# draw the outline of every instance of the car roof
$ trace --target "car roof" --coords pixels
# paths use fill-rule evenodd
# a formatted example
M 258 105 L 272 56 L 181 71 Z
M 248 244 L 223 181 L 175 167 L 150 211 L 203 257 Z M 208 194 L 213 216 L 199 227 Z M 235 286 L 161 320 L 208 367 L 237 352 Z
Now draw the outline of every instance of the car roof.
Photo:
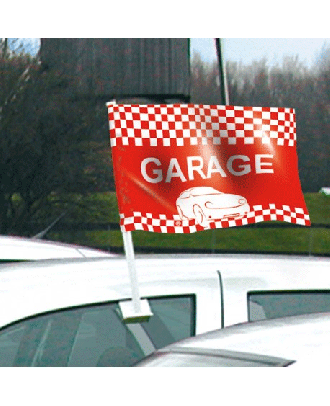
M 16 236 L 0 236 L 0 261 L 13 261 L 34 260 L 60 258 L 72 258 L 95 257 L 105 257 L 116 256 L 116 254 L 88 247 L 51 241 L 35 239 L 36 238 L 27 238 Z
M 0 327 L 15 320 L 39 313 L 67 307 L 125 299 L 130 299 L 132 294 L 127 263 L 125 256 L 110 258 L 91 258 L 44 260 L 32 262 L 4 264 L 0 266 L 0 308 L 7 310 L 0 313 Z M 136 258 L 136 262 L 140 292 L 141 296 L 164 296 L 169 288 L 172 292 L 194 292 L 196 287 L 209 289 L 210 280 L 213 285 L 218 283 L 218 277 L 213 269 L 209 271 L 201 270 L 199 266 L 188 269 L 175 260 L 167 261 L 152 257 L 146 257 Z
M 252 354 L 285 359 L 289 361 L 309 361 L 312 357 L 316 357 L 320 360 L 328 352 L 330 336 L 330 313 L 318 313 L 314 314 L 286 317 L 275 319 L 241 324 L 227 327 L 223 329 L 210 332 L 199 335 L 168 346 L 166 350 L 180 351 L 181 348 L 195 352 L 201 351 L 211 353 L 215 355 L 228 352 L 239 353 Z
M 204 290 L 206 296 L 215 295 L 220 305 L 219 271 L 222 279 L 225 314 L 225 324 L 228 325 L 247 320 L 247 291 L 257 289 L 330 289 L 330 258 L 250 255 L 228 255 L 224 254 L 184 255 L 169 254 L 165 255 L 136 255 L 135 261 L 141 297 L 162 296 L 168 293 L 196 292 L 197 287 Z M 109 258 L 87 258 L 44 260 L 33 262 L 2 264 L 0 268 L 0 307 L 7 310 L 0 313 L 0 327 L 14 320 L 45 311 L 97 302 L 117 300 L 132 297 L 127 262 L 124 256 Z M 215 285 L 218 290 L 214 292 Z
M 223 256 L 221 261 L 218 262 L 218 269 L 221 274 L 223 285 L 225 309 L 225 315 L 224 324 L 227 325 L 237 324 L 247 319 L 247 293 L 255 291 L 276 291 L 323 290 L 330 290 L 330 257 L 323 257 L 284 255 L 266 255 L 242 254 L 240 255 L 229 255 Z M 231 304 L 226 306 L 226 302 Z

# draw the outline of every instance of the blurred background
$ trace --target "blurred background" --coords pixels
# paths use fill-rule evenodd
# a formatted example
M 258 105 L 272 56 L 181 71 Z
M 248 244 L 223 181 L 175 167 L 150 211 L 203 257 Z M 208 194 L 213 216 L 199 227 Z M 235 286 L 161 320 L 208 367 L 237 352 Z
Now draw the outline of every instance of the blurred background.
M 297 253 L 304 255 L 330 255 L 330 183 L 330 39 L 225 38 L 221 40 L 222 71 L 220 70 L 215 38 L 1 38 L 0 55 L 0 234 L 5 235 L 33 236 L 41 232 L 43 237 L 51 240 L 81 244 L 117 252 L 123 252 L 109 142 L 106 102 L 114 98 L 120 101 L 161 103 L 184 102 L 203 104 L 226 104 L 221 90 L 225 80 L 230 105 L 291 107 L 296 110 L 297 130 L 297 147 L 301 185 L 313 225 L 309 228 L 278 222 L 270 222 L 228 229 L 221 229 L 186 235 L 161 234 L 136 231 L 133 235 L 136 252 L 224 252 Z

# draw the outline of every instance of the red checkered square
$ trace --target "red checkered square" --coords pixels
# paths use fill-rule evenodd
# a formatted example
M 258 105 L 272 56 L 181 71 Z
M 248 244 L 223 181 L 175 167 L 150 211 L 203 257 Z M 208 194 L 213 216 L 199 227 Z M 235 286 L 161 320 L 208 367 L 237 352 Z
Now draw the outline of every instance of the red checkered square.
M 257 204 L 253 208 L 245 217 L 236 219 L 223 219 L 209 222 L 208 227 L 204 227 L 192 220 L 182 221 L 179 216 L 175 215 L 169 218 L 164 215 L 154 216 L 150 213 L 144 213 L 134 212 L 131 216 L 127 217 L 122 214 L 120 215 L 121 219 L 120 223 L 122 231 L 126 231 L 141 230 L 154 232 L 177 233 L 191 233 L 206 230 L 220 228 L 226 228 L 251 224 L 266 221 L 285 221 L 294 224 L 305 226 L 310 226 L 310 221 L 309 214 L 302 209 L 285 206 L 278 207 L 274 204 L 270 204 L 266 207 Z
M 214 147 L 223 144 L 223 150 L 265 149 L 261 144 L 267 144 L 282 156 L 282 151 L 285 158 L 281 158 L 288 166 L 294 168 L 295 158 L 295 148 L 296 138 L 296 127 L 294 110 L 286 108 L 274 108 L 179 104 L 167 105 L 109 105 L 110 140 L 117 160 L 116 179 L 122 190 L 133 195 L 126 202 L 122 201 L 121 227 L 123 231 L 141 230 L 170 233 L 190 233 L 207 229 L 223 228 L 246 225 L 266 221 L 284 221 L 301 225 L 310 225 L 310 220 L 303 199 L 290 199 L 286 183 L 281 199 L 277 199 L 277 192 L 270 189 L 271 194 L 266 200 L 262 182 L 259 186 L 261 193 L 257 196 L 246 197 L 250 205 L 250 212 L 241 218 L 225 219 L 211 221 L 204 227 L 192 220 L 181 220 L 180 215 L 172 215 L 175 209 L 174 193 L 169 192 L 169 204 L 161 206 L 164 214 L 158 215 L 160 208 L 156 205 L 158 193 L 161 197 L 160 201 L 167 202 L 168 197 L 165 192 L 169 190 L 165 176 L 165 165 L 162 169 L 161 176 L 155 183 L 164 182 L 166 187 L 154 186 L 151 179 L 142 174 L 142 155 L 156 150 L 148 147 L 159 147 L 158 152 L 166 158 L 170 156 L 185 157 L 187 153 L 195 154 L 206 146 Z M 266 174 L 273 173 L 278 185 L 282 185 L 282 179 L 286 179 L 287 173 L 282 167 L 276 167 L 276 172 L 263 170 Z M 186 178 L 178 172 L 169 172 L 173 178 L 180 177 L 181 182 L 186 182 Z M 262 193 L 263 201 L 278 202 L 267 205 L 257 204 Z M 132 163 L 124 163 L 127 149 Z M 257 182 L 251 182 L 251 188 L 243 185 L 248 194 Z M 206 175 L 198 172 L 198 168 L 193 170 L 204 179 Z M 131 212 L 137 210 L 148 210 L 149 213 Z M 215 148 L 206 148 L 207 152 L 219 149 Z M 292 205 L 279 206 L 279 202 Z M 129 164 L 135 169 L 131 174 Z M 189 147 L 168 149 L 166 147 Z M 255 144 L 255 148 L 249 148 L 250 144 Z M 197 183 L 192 187 L 201 187 Z M 144 176 L 139 180 L 136 176 Z M 135 193 L 141 197 L 136 199 Z M 230 147 L 237 144 L 236 148 Z M 245 182 L 250 182 L 248 177 Z M 144 180 L 149 183 L 145 185 Z M 127 175 L 125 179 L 123 173 Z M 180 193 L 175 189 L 175 193 Z
M 117 144 L 143 146 L 145 142 L 155 146 L 160 145 L 169 146 L 174 145 L 179 146 L 189 142 L 194 146 L 201 142 L 204 146 L 208 143 L 219 144 L 226 142 L 233 145 L 241 138 L 245 144 L 253 144 L 257 139 L 267 145 L 272 139 L 276 139 L 278 145 L 285 145 L 294 146 L 296 141 L 296 132 L 295 113 L 293 109 L 285 108 L 252 107 L 204 105 L 183 104 L 161 105 L 122 105 L 108 104 L 111 146 L 116 146 Z

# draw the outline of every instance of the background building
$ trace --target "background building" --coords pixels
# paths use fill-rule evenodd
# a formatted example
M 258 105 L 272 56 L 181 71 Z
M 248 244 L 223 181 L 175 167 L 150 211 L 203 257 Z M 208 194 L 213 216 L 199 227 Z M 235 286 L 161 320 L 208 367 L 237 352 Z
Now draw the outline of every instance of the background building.
M 87 96 L 101 98 L 107 101 L 113 98 L 130 98 L 135 97 L 146 98 L 156 101 L 164 101 L 168 99 L 176 99 L 182 101 L 190 101 L 190 39 L 161 38 L 156 39 L 150 38 L 145 39 L 133 38 L 108 38 L 104 39 L 78 38 L 71 39 L 63 38 L 41 38 L 40 57 L 47 68 L 55 68 L 73 76 L 77 93 L 81 96 Z

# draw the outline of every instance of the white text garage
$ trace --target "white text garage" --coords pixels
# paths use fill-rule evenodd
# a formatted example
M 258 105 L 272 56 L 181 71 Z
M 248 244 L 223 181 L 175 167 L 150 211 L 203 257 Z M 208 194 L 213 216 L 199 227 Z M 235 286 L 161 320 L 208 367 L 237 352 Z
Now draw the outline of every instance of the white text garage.
M 269 154 L 256 154 L 253 159 L 255 164 L 251 166 L 251 159 L 245 155 L 234 155 L 229 157 L 225 165 L 221 164 L 216 156 L 211 156 L 209 160 L 205 163 L 203 158 L 199 156 L 186 156 L 186 173 L 182 169 L 177 158 L 171 158 L 168 165 L 164 165 L 158 158 L 152 157 L 145 158 L 141 163 L 141 173 L 144 179 L 150 183 L 157 183 L 162 181 L 169 182 L 174 178 L 178 178 L 183 182 L 195 179 L 196 174 L 203 179 L 211 178 L 213 174 L 219 174 L 223 177 L 227 176 L 226 169 L 231 175 L 238 176 L 243 176 L 249 174 L 254 169 L 256 174 L 274 173 L 272 163 L 273 155 Z

